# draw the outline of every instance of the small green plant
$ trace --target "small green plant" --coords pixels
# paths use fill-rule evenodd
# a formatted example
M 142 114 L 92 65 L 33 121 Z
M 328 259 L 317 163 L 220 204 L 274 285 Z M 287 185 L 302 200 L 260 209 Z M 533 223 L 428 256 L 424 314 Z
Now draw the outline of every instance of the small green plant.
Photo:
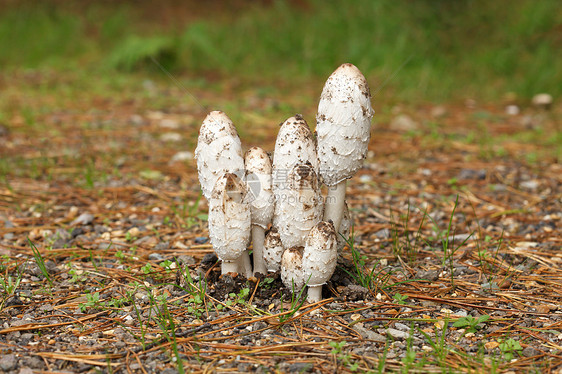
M 344 348 L 347 343 L 346 341 L 342 341 L 338 342 L 333 341 L 328 343 L 332 348 L 331 353 L 337 362 L 336 366 L 340 363 L 346 367 L 351 371 L 354 372 L 358 370 L 358 362 L 352 362 L 350 353 L 344 353 Z
M 519 341 L 517 341 L 512 338 L 508 338 L 507 340 L 500 340 L 499 348 L 502 353 L 504 357 L 507 361 L 511 361 L 514 357 L 516 353 L 519 355 L 522 350 L 522 346 L 520 345 Z
M 91 293 L 86 295 L 87 302 L 79 304 L 79 308 L 83 314 L 87 309 L 92 308 L 96 308 L 100 306 L 100 296 L 99 292 L 94 292 L 96 293 Z
M 149 274 L 153 271 L 152 267 L 150 263 L 148 263 L 141 267 L 141 271 L 145 274 Z
M 393 299 L 398 303 L 396 304 L 404 305 L 406 300 L 408 299 L 408 296 L 406 295 L 401 295 L 401 294 L 397 292 L 393 297 Z
M 44 259 L 38 249 L 28 237 L 27 239 L 31 247 L 36 263 L 40 270 L 43 275 L 48 282 L 51 287 L 53 286 L 53 283 L 49 273 L 46 267 Z
M 263 279 L 262 280 L 259 285 L 259 287 L 265 288 L 267 289 L 271 288 L 272 285 L 274 281 L 274 279 L 275 278 L 267 277 Z
M 453 327 L 464 328 L 467 333 L 475 333 L 478 329 L 482 328 L 481 324 L 487 321 L 491 317 L 488 315 L 482 315 L 477 318 L 475 318 L 469 315 L 465 317 L 459 318 L 453 325 Z
M 83 270 L 81 270 L 75 269 L 71 262 L 69 263 L 65 266 L 69 267 L 69 271 L 68 272 L 71 277 L 70 282 L 73 283 L 79 283 L 83 282 L 87 280 L 87 278 Z

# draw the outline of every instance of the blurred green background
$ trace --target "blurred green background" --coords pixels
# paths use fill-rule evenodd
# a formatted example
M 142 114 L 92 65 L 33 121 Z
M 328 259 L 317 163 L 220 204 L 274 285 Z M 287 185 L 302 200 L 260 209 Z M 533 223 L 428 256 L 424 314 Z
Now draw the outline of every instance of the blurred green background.
M 478 0 L 440 1 L 390 1 L 386 0 L 221 2 L 217 1 L 52 1 L 43 2 L 5 1 L 0 6 L 0 65 L 4 74 L 23 69 L 71 72 L 112 79 L 117 75 L 137 74 L 163 76 L 151 59 L 158 61 L 177 76 L 229 79 L 235 77 L 250 82 L 290 82 L 296 86 L 310 80 L 323 81 L 341 62 L 351 62 L 357 65 L 369 79 L 373 91 L 383 90 L 384 95 L 403 100 L 439 101 L 470 97 L 486 100 L 499 100 L 510 92 L 526 99 L 542 91 L 558 97 L 562 90 L 562 8 L 560 0 L 482 1 Z

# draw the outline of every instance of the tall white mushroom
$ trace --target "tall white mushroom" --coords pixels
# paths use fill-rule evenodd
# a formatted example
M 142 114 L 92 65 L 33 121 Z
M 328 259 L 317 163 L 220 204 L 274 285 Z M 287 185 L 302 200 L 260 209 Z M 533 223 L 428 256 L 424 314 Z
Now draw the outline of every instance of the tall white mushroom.
M 358 68 L 348 63 L 342 65 L 331 74 L 324 86 L 319 103 L 316 128 L 318 143 L 318 153 L 320 173 L 323 182 L 329 187 L 325 205 L 324 216 L 325 221 L 332 220 L 337 232 L 339 229 L 343 212 L 346 180 L 352 177 L 361 166 L 366 156 L 370 135 L 371 120 L 374 113 L 370 101 L 371 97 L 367 81 Z
M 273 161 L 272 179 L 273 191 L 276 200 L 284 193 L 288 175 L 296 164 L 301 163 L 310 162 L 311 166 L 316 173 L 318 173 L 318 160 L 316 142 L 312 133 L 306 122 L 302 116 L 298 114 L 286 120 L 281 126 L 276 139 Z
M 281 269 L 281 262 L 284 249 L 282 243 L 281 238 L 276 228 L 272 227 L 270 231 L 266 234 L 264 245 L 264 260 L 267 270 L 271 272 L 275 272 Z
M 287 249 L 283 253 L 281 263 L 281 277 L 284 285 L 292 291 L 296 293 L 300 292 L 304 286 L 305 282 L 302 265 L 303 261 L 303 247 L 292 247 Z
M 233 123 L 229 117 L 222 111 L 212 111 L 207 115 L 202 124 L 200 129 L 197 146 L 195 152 L 195 157 L 197 161 L 198 174 L 201 187 L 203 194 L 210 204 L 211 194 L 217 180 L 225 173 L 235 173 L 242 179 L 244 172 L 244 161 L 240 139 Z M 252 274 L 251 264 L 248 253 L 246 252 L 239 258 L 239 266 L 248 276 Z
M 306 162 L 297 164 L 291 169 L 287 178 L 285 187 L 277 198 L 274 217 L 274 226 L 278 231 L 284 248 L 288 248 L 296 246 L 304 246 L 308 233 L 322 218 L 322 198 L 317 175 L 310 162 Z
M 335 269 L 337 262 L 337 235 L 333 224 L 330 222 L 321 221 L 313 228 L 308 235 L 304 249 L 302 263 L 303 279 L 308 282 L 308 295 L 307 300 L 312 303 L 322 300 L 322 285 L 326 283 L 331 277 Z
M 252 236 L 254 265 L 253 269 L 255 273 L 267 274 L 267 270 L 264 261 L 264 252 L 265 230 L 272 220 L 274 211 L 274 203 L 271 180 L 271 175 L 272 167 L 270 158 L 262 148 L 256 147 L 252 147 L 246 152 L 245 157 L 246 182 L 248 189 L 252 220 Z
M 208 219 L 210 239 L 216 254 L 222 261 L 222 275 L 231 272 L 235 272 L 238 270 L 239 260 L 245 252 L 250 239 L 251 213 L 249 204 L 245 201 L 247 192 L 246 187 L 242 180 L 236 175 L 232 173 L 225 173 L 216 182 L 209 200 L 209 214 Z
M 217 179 L 225 173 L 234 173 L 242 177 L 244 172 L 244 161 L 240 138 L 232 121 L 223 111 L 212 111 L 207 115 L 202 124 L 200 129 L 197 146 L 195 150 L 195 157 L 197 161 L 198 174 L 201 187 L 203 194 L 208 201 L 210 199 L 211 193 Z

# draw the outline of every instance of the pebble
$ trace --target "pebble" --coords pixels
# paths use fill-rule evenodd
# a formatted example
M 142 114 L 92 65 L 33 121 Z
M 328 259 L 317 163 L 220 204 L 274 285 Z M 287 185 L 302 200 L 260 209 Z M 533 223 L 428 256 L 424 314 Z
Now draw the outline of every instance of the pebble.
M 208 239 L 208 237 L 196 237 L 195 239 L 195 243 L 198 244 L 203 244 L 207 243 Z
M 17 360 L 15 355 L 11 354 L 7 354 L 0 358 L 0 369 L 1 369 L 6 372 L 10 371 L 15 369 L 17 365 Z
M 525 189 L 532 190 L 536 190 L 539 186 L 539 182 L 536 180 L 531 180 L 527 181 L 524 181 L 520 183 L 520 187 Z
M 474 169 L 462 168 L 457 176 L 458 179 L 463 180 L 470 180 L 472 179 L 483 180 L 486 178 L 486 174 L 487 174 L 485 169 L 474 170 Z
M 181 134 L 174 132 L 165 132 L 167 133 L 163 133 L 160 137 L 160 140 L 166 142 L 178 142 L 182 141 L 182 137 Z
M 403 132 L 417 130 L 419 126 L 417 122 L 412 119 L 409 115 L 405 114 L 401 114 L 394 118 L 391 122 L 389 128 L 395 131 L 405 131 Z
M 151 253 L 148 255 L 148 259 L 152 261 L 163 261 L 165 258 L 159 253 Z
M 523 356 L 527 357 L 531 357 L 539 355 L 542 353 L 541 351 L 531 346 L 527 346 L 521 352 Z
M 23 367 L 19 370 L 18 374 L 33 374 L 33 370 L 31 368 L 27 367 Z
M 533 105 L 539 108 L 547 110 L 551 107 L 553 101 L 553 97 L 550 94 L 546 93 L 540 93 L 535 95 L 532 99 L 532 101 Z
M 93 222 L 94 218 L 94 217 L 92 214 L 88 213 L 83 213 L 71 222 L 71 226 L 78 225 L 87 225 Z
M 177 129 L 180 127 L 179 122 L 173 119 L 172 119 L 165 118 L 161 120 L 159 124 L 161 128 L 174 129 L 172 130 Z
M 516 105 L 508 105 L 505 109 L 506 114 L 513 116 L 518 115 L 520 112 L 520 108 Z
M 392 338 L 397 339 L 406 339 L 409 337 L 409 333 L 392 328 L 388 328 L 386 332 L 387 332 L 388 336 L 389 334 Z
M 170 163 L 185 161 L 189 161 L 193 160 L 194 156 L 192 152 L 188 151 L 180 151 L 173 155 L 171 159 L 170 158 Z
M 410 329 L 410 327 L 402 323 L 398 322 L 397 321 L 394 325 L 394 326 L 397 330 L 404 331 L 409 331 Z
M 433 118 L 441 118 L 446 116 L 447 114 L 447 109 L 443 106 L 439 105 L 432 108 L 430 113 Z

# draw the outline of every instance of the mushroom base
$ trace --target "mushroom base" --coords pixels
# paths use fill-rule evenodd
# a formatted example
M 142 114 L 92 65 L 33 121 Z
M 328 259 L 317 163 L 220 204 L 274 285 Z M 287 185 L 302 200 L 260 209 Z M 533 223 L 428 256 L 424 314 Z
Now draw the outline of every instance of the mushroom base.
M 340 225 L 343 217 L 345 204 L 346 186 L 346 179 L 333 186 L 329 186 L 328 191 L 325 202 L 324 216 L 323 220 L 327 221 L 331 220 L 337 233 L 339 231 Z

